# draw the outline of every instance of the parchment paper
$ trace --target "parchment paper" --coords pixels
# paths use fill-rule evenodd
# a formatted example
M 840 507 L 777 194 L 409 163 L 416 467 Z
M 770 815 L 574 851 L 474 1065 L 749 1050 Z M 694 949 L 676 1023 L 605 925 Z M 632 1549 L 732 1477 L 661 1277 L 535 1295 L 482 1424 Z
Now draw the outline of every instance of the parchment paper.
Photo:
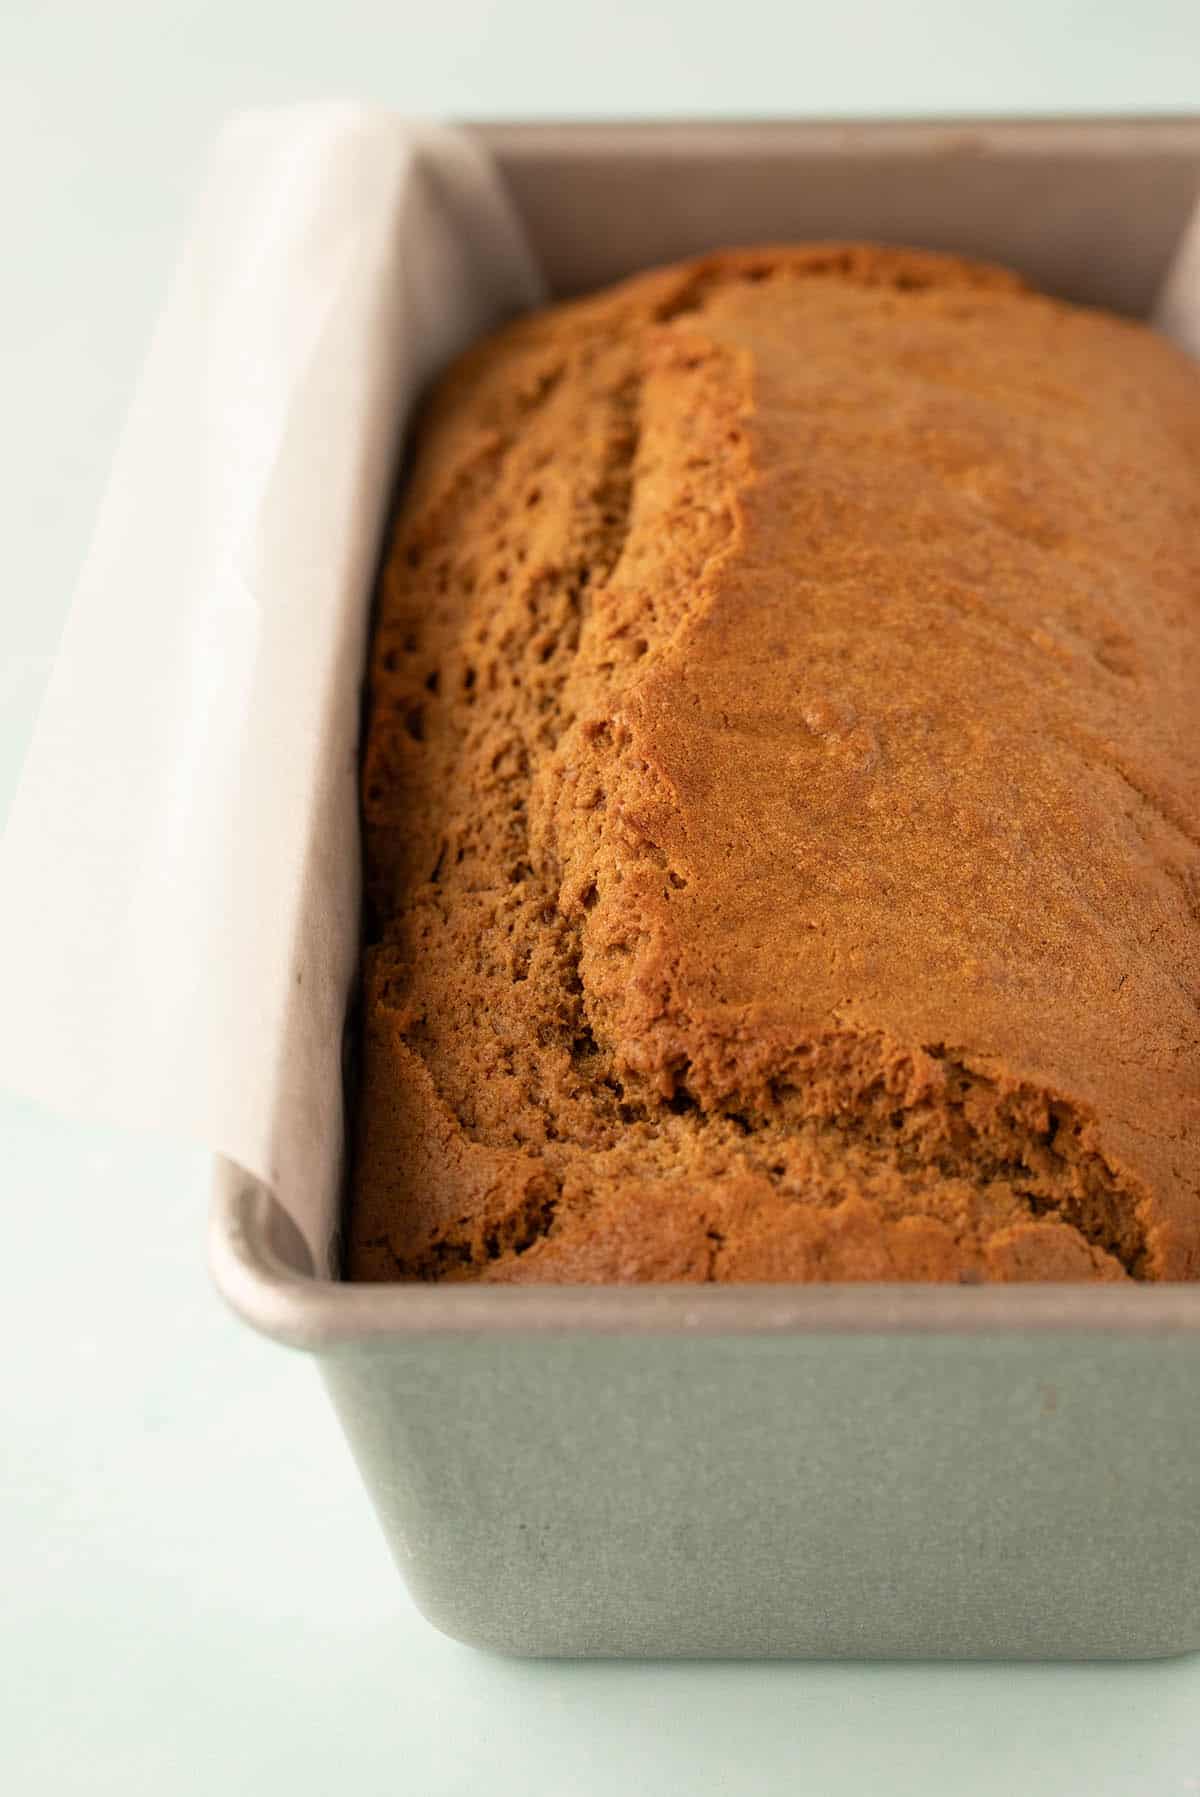
M 164 1128 L 229 1155 L 283 1193 L 319 1265 L 325 1260 L 328 1204 L 341 1144 L 341 1035 L 358 928 L 359 870 L 354 768 L 361 672 L 374 564 L 404 416 L 419 385 L 474 334 L 539 298 L 538 276 L 489 162 L 465 135 L 348 105 L 249 115 L 226 128 L 136 395 L 0 853 L 0 1082 L 84 1118 Z

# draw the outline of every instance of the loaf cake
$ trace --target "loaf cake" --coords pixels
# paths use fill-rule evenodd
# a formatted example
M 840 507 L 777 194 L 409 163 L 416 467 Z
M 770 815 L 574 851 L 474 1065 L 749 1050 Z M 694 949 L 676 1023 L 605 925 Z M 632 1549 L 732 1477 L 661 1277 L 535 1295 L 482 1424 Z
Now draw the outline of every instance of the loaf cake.
M 1200 369 L 1144 326 L 1041 296 L 1004 270 L 919 251 L 822 244 L 715 254 L 519 320 L 462 356 L 424 407 L 386 561 L 370 660 L 363 774 L 366 932 L 346 1270 L 350 1278 L 524 1281 L 1117 1281 L 1200 1276 Z

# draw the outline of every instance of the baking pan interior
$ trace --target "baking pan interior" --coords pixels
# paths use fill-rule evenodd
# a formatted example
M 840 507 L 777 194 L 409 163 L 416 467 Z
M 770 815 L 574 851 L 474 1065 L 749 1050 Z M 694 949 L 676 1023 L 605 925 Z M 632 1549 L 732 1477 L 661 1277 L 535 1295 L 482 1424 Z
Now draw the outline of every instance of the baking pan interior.
M 1200 121 L 1127 121 L 948 124 L 485 124 L 468 126 L 494 157 L 553 293 L 561 297 L 596 287 L 641 268 L 728 244 L 814 239 L 870 239 L 958 251 L 1011 264 L 1049 292 L 1141 317 L 1169 315 L 1173 292 L 1200 250 L 1200 235 L 1190 226 L 1200 184 Z M 217 1167 L 212 1247 L 220 1283 L 241 1310 L 272 1333 L 307 1344 L 361 1331 L 559 1328 L 701 1330 L 823 1329 L 1192 1328 L 1200 1324 L 1200 1291 L 1192 1287 L 1020 1287 L 957 1289 L 938 1287 L 495 1288 L 468 1286 L 351 1286 L 321 1278 L 286 1210 L 287 1194 L 273 1194 L 227 1161 Z M 336 1268 L 341 1192 L 329 1193 L 330 1268 Z
M 553 295 L 570 297 L 646 267 L 727 245 L 827 239 L 867 239 L 957 252 L 1012 264 L 1049 293 L 1141 317 L 1151 312 L 1180 244 L 1200 182 L 1200 122 L 1134 120 L 1085 122 L 852 123 L 472 125 L 498 165 Z

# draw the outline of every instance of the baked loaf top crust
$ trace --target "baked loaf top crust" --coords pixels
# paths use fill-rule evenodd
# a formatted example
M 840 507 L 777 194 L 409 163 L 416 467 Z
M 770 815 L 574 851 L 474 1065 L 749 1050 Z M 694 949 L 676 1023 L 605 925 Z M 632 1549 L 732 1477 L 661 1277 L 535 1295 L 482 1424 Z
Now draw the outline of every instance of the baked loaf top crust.
M 363 790 L 368 922 L 348 1273 L 358 1279 L 624 1280 L 1110 1280 L 1200 1276 L 1200 728 L 1200 370 L 1144 327 L 1038 296 L 1005 271 L 922 252 L 820 245 L 716 254 L 523 319 L 468 352 L 437 387 L 421 424 L 385 573 L 371 660 Z

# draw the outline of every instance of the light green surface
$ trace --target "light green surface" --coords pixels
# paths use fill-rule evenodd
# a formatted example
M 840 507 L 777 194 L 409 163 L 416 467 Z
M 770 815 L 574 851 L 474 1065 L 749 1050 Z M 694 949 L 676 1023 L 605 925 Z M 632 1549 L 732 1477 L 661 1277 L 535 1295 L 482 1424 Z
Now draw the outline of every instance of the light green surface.
M 0 1153 L 11 1230 L 0 1264 L 0 1595 L 0 1786 L 24 1797 L 215 1793 L 487 1793 L 502 1797 L 764 1793 L 1177 1797 L 1200 1790 L 1200 1659 L 1124 1668 L 525 1665 L 491 1660 L 437 1637 L 413 1612 L 390 1566 L 311 1366 L 237 1329 L 208 1290 L 202 1248 L 207 1169 L 203 1156 L 66 1127 L 29 1107 L 0 1100 Z M 508 115 L 1161 110 L 1200 107 L 1200 20 L 1192 3 L 845 5 L 840 11 L 773 6 L 504 4 L 197 0 L 11 1 L 0 9 L 0 163 L 6 248 L 0 340 L 0 492 L 4 493 L 5 580 L 0 588 L 0 810 L 7 804 L 109 457 L 207 141 L 222 114 L 241 104 L 331 93 L 366 95 L 414 112 Z

